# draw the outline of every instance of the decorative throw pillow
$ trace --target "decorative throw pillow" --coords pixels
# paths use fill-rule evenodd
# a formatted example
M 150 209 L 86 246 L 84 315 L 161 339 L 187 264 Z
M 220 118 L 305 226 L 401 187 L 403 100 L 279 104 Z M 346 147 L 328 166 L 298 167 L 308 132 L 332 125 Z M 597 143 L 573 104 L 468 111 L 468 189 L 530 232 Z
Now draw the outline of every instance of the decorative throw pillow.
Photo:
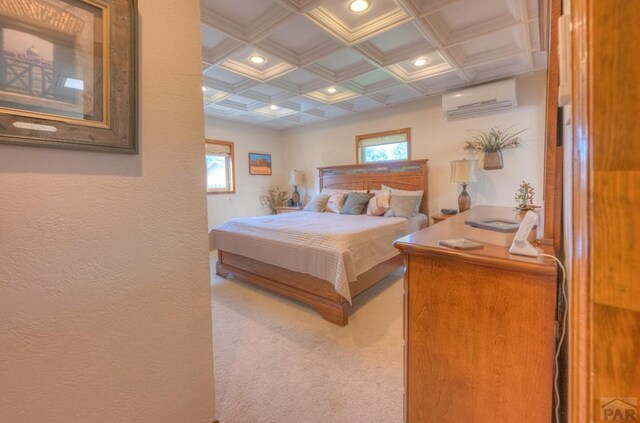
M 304 208 L 303 211 L 316 212 L 324 212 L 326 209 L 328 201 L 330 196 L 325 194 L 319 194 L 314 196 Z
M 336 213 L 340 213 L 345 201 L 347 194 L 335 192 L 330 195 L 327 203 L 326 210 L 328 212 Z
M 357 215 L 361 214 L 366 208 L 368 203 L 373 195 L 374 194 L 352 192 L 347 195 L 343 208 L 339 214 L 352 215 Z
M 381 187 L 382 190 L 387 190 L 391 191 L 392 196 L 396 195 L 401 196 L 418 196 L 419 198 L 415 209 L 414 214 L 420 213 L 420 206 L 422 201 L 422 197 L 425 191 L 421 190 L 417 190 L 413 191 L 396 189 L 383 185 Z
M 386 217 L 399 217 L 408 218 L 412 217 L 415 213 L 415 209 L 419 206 L 419 202 L 421 201 L 421 197 L 406 195 L 398 195 L 392 194 L 390 201 L 390 207 L 388 211 L 383 215 Z
M 374 190 L 370 192 L 375 195 L 369 201 L 367 209 L 366 214 L 372 216 L 382 216 L 390 207 L 390 202 L 391 192 L 387 190 Z

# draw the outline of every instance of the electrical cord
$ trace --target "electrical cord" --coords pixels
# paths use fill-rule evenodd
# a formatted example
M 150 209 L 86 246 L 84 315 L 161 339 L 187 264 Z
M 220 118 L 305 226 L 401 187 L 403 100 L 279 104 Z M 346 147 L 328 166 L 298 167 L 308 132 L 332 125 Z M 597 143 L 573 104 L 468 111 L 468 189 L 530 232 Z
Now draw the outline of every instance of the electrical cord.
M 568 309 L 568 299 L 566 291 L 566 270 L 561 261 L 555 256 L 548 254 L 538 254 L 539 257 L 547 257 L 556 261 L 562 271 L 561 291 L 564 304 L 561 326 L 560 337 L 557 344 L 557 350 L 554 359 L 555 364 L 554 383 L 553 381 L 554 389 L 554 393 L 556 400 L 554 411 L 555 419 L 556 423 L 560 423 L 560 408 L 559 377 L 559 357 L 561 349 L 566 333 L 566 329 Z

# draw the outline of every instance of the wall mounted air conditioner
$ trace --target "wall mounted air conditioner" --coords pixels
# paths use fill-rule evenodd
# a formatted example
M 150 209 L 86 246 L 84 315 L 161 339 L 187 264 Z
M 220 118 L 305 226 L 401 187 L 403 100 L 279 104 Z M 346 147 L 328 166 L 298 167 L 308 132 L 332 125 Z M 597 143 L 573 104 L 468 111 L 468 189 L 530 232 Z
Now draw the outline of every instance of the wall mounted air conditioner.
M 466 118 L 512 108 L 517 107 L 516 85 L 515 78 L 494 83 L 486 84 L 442 95 L 442 103 L 443 111 L 449 120 Z

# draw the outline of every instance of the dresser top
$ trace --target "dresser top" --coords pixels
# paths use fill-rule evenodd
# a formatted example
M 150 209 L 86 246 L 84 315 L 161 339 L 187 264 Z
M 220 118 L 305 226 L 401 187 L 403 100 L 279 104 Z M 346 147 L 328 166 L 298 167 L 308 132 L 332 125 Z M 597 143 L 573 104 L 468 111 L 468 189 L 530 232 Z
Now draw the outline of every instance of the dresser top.
M 469 250 L 458 250 L 439 245 L 440 240 L 464 238 L 464 221 L 470 219 L 478 220 L 496 218 L 514 220 L 522 220 L 524 214 L 509 207 L 485 206 L 477 206 L 463 213 L 456 215 L 430 227 L 398 239 L 393 245 L 403 253 L 413 255 L 426 255 L 444 257 L 498 267 L 547 275 L 556 273 L 556 262 L 547 257 L 529 257 L 510 254 L 508 248 L 484 243 L 483 249 Z M 534 244 L 542 254 L 554 254 L 552 246 Z

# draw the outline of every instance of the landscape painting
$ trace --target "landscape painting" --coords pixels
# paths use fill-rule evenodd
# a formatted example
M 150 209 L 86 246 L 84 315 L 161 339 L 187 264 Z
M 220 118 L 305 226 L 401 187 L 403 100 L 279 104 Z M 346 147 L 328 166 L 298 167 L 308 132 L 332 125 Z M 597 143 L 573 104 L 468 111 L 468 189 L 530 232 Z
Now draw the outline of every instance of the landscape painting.
M 272 163 L 271 154 L 249 153 L 249 171 L 250 175 L 272 175 Z

